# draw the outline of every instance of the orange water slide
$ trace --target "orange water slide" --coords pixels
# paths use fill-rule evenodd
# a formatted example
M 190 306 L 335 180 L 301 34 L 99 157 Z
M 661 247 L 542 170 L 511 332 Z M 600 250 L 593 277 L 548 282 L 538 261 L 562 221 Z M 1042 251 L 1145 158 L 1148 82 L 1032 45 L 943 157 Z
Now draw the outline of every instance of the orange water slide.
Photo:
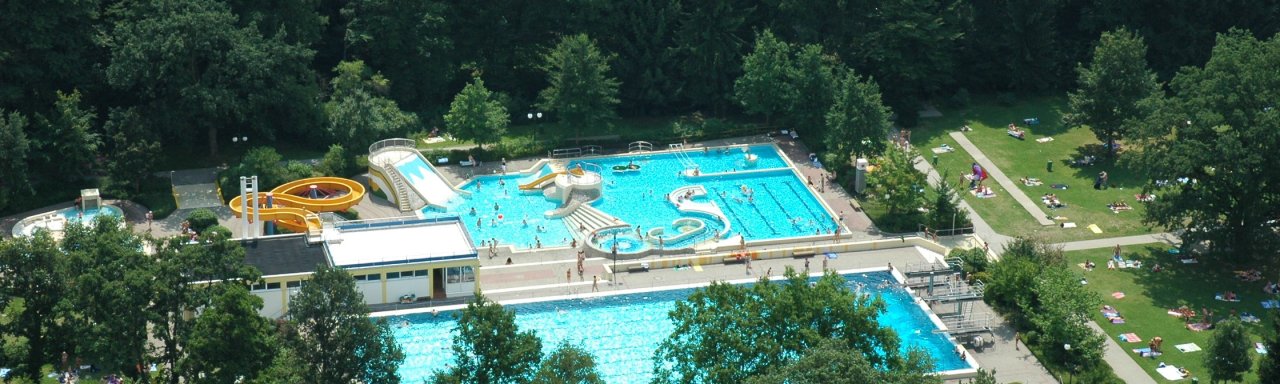
M 538 178 L 528 183 L 519 186 L 519 190 L 532 190 L 541 188 L 547 183 L 553 180 L 556 176 L 568 173 L 571 173 L 576 176 L 582 176 L 584 171 L 580 168 L 575 168 L 565 172 L 552 172 Z
M 342 211 L 348 209 L 361 201 L 366 191 L 364 186 L 356 181 L 344 178 L 330 177 L 316 177 L 291 181 L 272 189 L 273 208 L 261 208 L 258 213 L 261 220 L 273 220 L 280 227 L 296 232 L 303 232 L 321 227 L 321 223 L 316 213 Z M 306 197 L 313 185 L 322 190 L 335 192 L 329 198 L 314 198 Z M 236 196 L 228 204 L 235 217 L 241 217 L 241 196 Z M 259 205 L 266 206 L 266 193 L 260 192 L 256 195 Z M 253 208 L 249 207 L 248 214 L 253 215 Z

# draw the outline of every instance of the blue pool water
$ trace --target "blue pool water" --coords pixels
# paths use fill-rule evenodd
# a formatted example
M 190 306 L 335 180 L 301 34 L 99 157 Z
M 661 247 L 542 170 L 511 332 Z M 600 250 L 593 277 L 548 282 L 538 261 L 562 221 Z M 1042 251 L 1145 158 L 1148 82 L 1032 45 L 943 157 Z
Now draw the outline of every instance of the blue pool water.
M 117 217 L 123 217 L 122 209 L 109 205 L 104 205 L 97 209 L 80 210 L 75 208 L 69 208 L 57 211 L 69 222 L 78 222 L 83 221 L 89 223 L 93 222 L 98 215 Z
M 723 238 L 740 234 L 750 241 L 826 234 L 837 229 L 835 219 L 826 211 L 803 181 L 787 165 L 774 146 L 752 146 L 744 153 L 741 147 L 707 151 L 693 150 L 685 152 L 687 161 L 672 153 L 629 155 L 588 159 L 570 162 L 568 166 L 572 169 L 580 163 L 600 165 L 604 182 L 602 197 L 592 206 L 644 230 L 659 227 L 670 229 L 676 218 L 689 217 L 703 219 L 708 229 L 699 235 L 664 245 L 668 248 L 686 247 L 719 236 Z M 550 172 L 548 166 L 533 175 L 479 176 L 459 188 L 471 192 L 471 197 L 454 199 L 447 210 L 460 214 L 476 242 L 495 238 L 502 244 L 513 244 L 521 248 L 532 248 L 539 239 L 544 247 L 568 245 L 572 236 L 561 219 L 544 219 L 543 213 L 559 206 L 538 194 L 522 194 L 517 186 Z M 725 224 L 710 216 L 678 211 L 664 196 L 675 189 L 692 185 L 703 185 L 709 194 L 694 201 L 714 201 L 730 221 L 730 231 L 725 231 Z M 688 177 L 680 176 L 688 160 L 696 164 L 702 174 L 720 174 L 710 176 Z M 640 171 L 617 173 L 611 171 L 614 166 L 626 166 L 630 164 L 640 165 Z M 757 157 L 754 164 L 748 164 L 747 154 Z M 634 240 L 641 248 L 652 246 Z
M 659 344 L 671 333 L 674 327 L 667 317 L 675 302 L 692 294 L 691 288 L 582 299 L 573 299 L 505 306 L 516 313 L 516 322 L 521 330 L 533 330 L 542 341 L 544 353 L 548 353 L 563 340 L 582 346 L 593 355 L 604 380 L 610 383 L 648 383 L 652 377 L 652 357 Z M 900 337 L 902 350 L 921 348 L 932 356 L 937 372 L 970 367 L 953 353 L 955 346 L 943 336 L 933 333 L 936 327 L 905 290 L 898 288 L 876 289 L 878 283 L 891 278 L 887 271 L 867 273 L 845 275 L 851 289 L 861 282 L 864 291 L 880 295 L 887 304 L 887 310 L 878 317 L 879 324 L 892 328 Z M 399 371 L 403 381 L 411 383 L 427 379 L 433 371 L 444 369 L 454 361 L 454 355 L 450 348 L 456 324 L 452 312 L 442 312 L 438 316 L 419 314 L 389 318 L 392 324 L 409 324 L 405 326 L 394 325 L 394 336 L 405 352 L 406 358 Z

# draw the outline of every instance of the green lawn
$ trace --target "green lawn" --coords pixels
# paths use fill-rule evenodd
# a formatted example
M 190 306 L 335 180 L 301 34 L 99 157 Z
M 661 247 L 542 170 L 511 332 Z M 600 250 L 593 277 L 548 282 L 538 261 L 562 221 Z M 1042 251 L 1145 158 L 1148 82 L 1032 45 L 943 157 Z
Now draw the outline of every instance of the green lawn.
M 1115 307 L 1126 320 L 1125 324 L 1112 324 L 1098 311 L 1093 312 L 1093 318 L 1112 339 L 1117 341 L 1140 366 L 1160 382 L 1165 382 L 1154 370 L 1160 362 L 1187 368 L 1203 382 L 1208 382 L 1209 376 L 1203 365 L 1206 351 L 1184 353 L 1177 350 L 1174 345 L 1190 343 L 1206 348 L 1213 331 L 1194 332 L 1186 329 L 1184 320 L 1167 314 L 1167 310 L 1185 305 L 1198 311 L 1205 307 L 1214 313 L 1214 321 L 1228 317 L 1231 311 L 1251 313 L 1262 318 L 1262 323 L 1245 325 L 1253 341 L 1259 342 L 1269 319 L 1274 313 L 1261 307 L 1261 301 L 1274 297 L 1261 291 L 1266 281 L 1244 282 L 1236 278 L 1230 265 L 1209 263 L 1183 264 L 1167 253 L 1168 246 L 1163 244 L 1142 245 L 1123 248 L 1125 258 L 1141 260 L 1146 268 L 1107 270 L 1104 263 L 1111 257 L 1111 249 L 1102 249 L 1067 252 L 1066 256 L 1076 272 L 1088 279 L 1088 288 L 1101 296 L 1103 303 Z M 1155 336 L 1163 337 L 1164 355 L 1154 358 L 1143 358 L 1130 351 L 1135 348 L 1143 348 Z M 1239 303 L 1214 300 L 1215 292 L 1234 291 L 1240 298 Z M 1141 343 L 1127 343 L 1116 339 L 1119 334 L 1134 332 L 1143 339 Z M 1088 272 L 1073 266 L 1091 260 L 1099 266 L 1094 271 Z M 1149 266 L 1158 261 L 1165 269 L 1159 272 L 1152 272 Z M 1257 381 L 1256 372 L 1250 372 L 1246 377 L 1246 382 Z M 1111 295 L 1115 292 L 1124 292 L 1124 298 L 1118 300 Z M 1257 362 L 1258 354 L 1250 352 Z
M 943 110 L 944 117 L 922 120 L 922 126 L 912 131 L 912 141 L 927 160 L 934 154 L 929 150 L 944 144 L 958 148 L 955 152 L 939 155 L 938 172 L 948 172 L 953 183 L 959 183 L 963 174 L 967 173 L 973 160 L 948 134 L 967 124 L 974 130 L 964 134 L 1031 198 L 1037 201 L 1045 193 L 1055 193 L 1067 207 L 1056 210 L 1044 209 L 1046 213 L 1065 217 L 1080 227 L 1073 229 L 1041 226 L 993 180 L 986 182 L 998 193 L 996 198 L 980 199 L 966 193 L 965 198 L 974 208 L 998 233 L 1015 236 L 1037 235 L 1054 242 L 1132 235 L 1156 231 L 1140 223 L 1144 208 L 1133 196 L 1141 192 L 1142 180 L 1134 171 L 1116 164 L 1114 160 L 1100 157 L 1097 164 L 1086 167 L 1070 167 L 1069 159 L 1078 158 L 1087 153 L 1102 154 L 1102 146 L 1091 131 L 1083 127 L 1067 129 L 1060 123 L 1066 100 L 1061 97 L 1030 98 L 1012 107 L 1001 106 L 992 100 L 982 100 L 967 108 Z M 1094 176 L 1105 170 L 1109 173 L 1111 189 L 1099 191 L 1092 188 Z M 1012 121 L 1028 131 L 1026 140 L 1018 140 L 1006 134 L 1006 126 Z M 1114 213 L 1106 205 L 1116 201 L 1122 201 L 1132 206 L 1133 210 Z M 1045 183 L 1040 186 L 1023 186 L 1017 179 L 1021 177 L 1039 178 Z M 1038 117 L 1041 124 L 1032 126 L 1023 125 L 1022 118 Z M 1104 232 L 1096 235 L 1084 227 L 1096 223 Z M 1054 184 L 1067 184 L 1069 189 L 1061 190 L 1049 188 Z M 1038 143 L 1036 138 L 1053 137 L 1054 142 Z M 1046 161 L 1053 161 L 1053 173 L 1046 170 Z

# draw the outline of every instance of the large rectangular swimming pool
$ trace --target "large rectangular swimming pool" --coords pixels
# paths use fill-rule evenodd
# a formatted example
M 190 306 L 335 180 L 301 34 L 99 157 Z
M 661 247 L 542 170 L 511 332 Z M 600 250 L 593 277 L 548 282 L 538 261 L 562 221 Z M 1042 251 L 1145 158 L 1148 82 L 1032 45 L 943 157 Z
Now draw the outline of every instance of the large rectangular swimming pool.
M 652 378 L 652 357 L 659 344 L 671 333 L 674 327 L 667 315 L 677 301 L 693 293 L 693 288 L 687 288 L 578 299 L 557 300 L 504 306 L 516 313 L 516 322 L 521 330 L 532 330 L 541 338 L 544 355 L 564 340 L 582 346 L 593 355 L 604 380 L 609 383 L 648 383 Z M 882 297 L 888 309 L 877 318 L 880 324 L 891 328 L 900 336 L 902 352 L 912 347 L 922 349 L 931 355 L 938 372 L 972 368 L 954 353 L 956 346 L 943 335 L 933 333 L 938 328 L 907 291 L 893 284 L 880 289 L 882 282 L 894 280 L 888 271 L 844 274 L 850 288 Z M 399 371 L 404 382 L 414 383 L 429 379 L 433 371 L 446 369 L 455 359 L 450 348 L 455 327 L 454 310 L 434 315 L 427 313 L 391 317 L 395 338 L 404 350 L 406 359 Z

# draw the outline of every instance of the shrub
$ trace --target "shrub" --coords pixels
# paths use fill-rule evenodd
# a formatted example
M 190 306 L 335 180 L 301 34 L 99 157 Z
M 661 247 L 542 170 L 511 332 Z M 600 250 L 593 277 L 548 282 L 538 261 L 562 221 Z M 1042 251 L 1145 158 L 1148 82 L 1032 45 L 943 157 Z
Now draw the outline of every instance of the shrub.
M 1016 94 L 1012 92 L 1002 92 L 997 94 L 996 98 L 998 104 L 1002 106 L 1009 107 L 1014 105 L 1018 103 L 1018 98 Z
M 346 177 L 356 173 L 354 160 L 341 145 L 335 144 L 330 146 L 317 168 L 317 172 L 323 175 L 341 177 Z
M 232 238 L 232 231 L 228 228 L 224 226 L 220 225 L 214 225 L 209 227 L 208 227 L 205 233 L 206 236 L 213 236 L 215 235 L 221 238 Z
M 206 229 L 216 225 L 218 225 L 218 219 L 215 213 L 210 210 L 201 208 L 194 210 L 187 216 L 187 220 L 191 228 L 197 232 L 202 232 Z

